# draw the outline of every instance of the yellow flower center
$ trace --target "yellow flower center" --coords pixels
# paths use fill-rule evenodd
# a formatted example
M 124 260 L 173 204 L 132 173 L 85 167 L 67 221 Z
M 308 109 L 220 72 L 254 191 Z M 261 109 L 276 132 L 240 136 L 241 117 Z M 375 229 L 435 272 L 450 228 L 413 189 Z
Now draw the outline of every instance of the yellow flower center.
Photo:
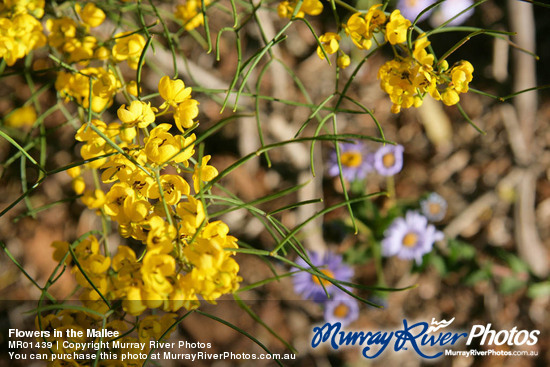
M 125 194 L 124 196 L 120 196 L 115 199 L 115 201 L 116 205 L 121 206 L 123 205 L 125 200 L 127 196 Z
M 333 311 L 333 315 L 338 318 L 344 318 L 348 315 L 349 311 L 349 307 L 344 303 L 340 303 L 339 305 L 335 307 Z
M 315 284 L 320 285 L 322 284 L 325 288 L 326 287 L 332 284 L 327 280 L 323 278 L 317 277 L 319 276 L 312 275 L 312 279 Z M 334 276 L 333 272 L 332 271 L 327 269 L 322 269 L 324 270 L 320 270 L 320 272 L 328 277 L 333 278 Z
M 441 205 L 437 203 L 431 203 L 428 205 L 428 209 L 430 213 L 430 214 L 434 215 L 440 213 L 441 211 Z
M 411 247 L 415 246 L 418 240 L 418 235 L 412 232 L 408 232 L 403 238 L 402 243 L 404 246 Z
M 358 167 L 362 162 L 362 157 L 359 151 L 349 151 L 347 152 L 346 152 L 341 155 L 341 159 L 342 165 L 349 167 Z
M 175 189 L 175 188 L 174 184 L 170 183 L 164 183 L 163 185 L 163 189 L 166 193 L 170 195 Z
M 395 163 L 396 161 L 395 157 L 393 153 L 386 153 L 382 158 L 382 162 L 385 167 L 388 168 L 392 167 Z

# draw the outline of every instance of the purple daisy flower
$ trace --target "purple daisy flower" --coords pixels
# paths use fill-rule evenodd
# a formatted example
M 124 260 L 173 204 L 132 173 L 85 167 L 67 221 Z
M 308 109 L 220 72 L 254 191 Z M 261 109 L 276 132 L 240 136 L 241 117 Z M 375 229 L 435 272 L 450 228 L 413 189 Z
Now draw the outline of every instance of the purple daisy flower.
M 435 0 L 399 0 L 396 7 L 400 10 L 402 15 L 409 20 L 414 21 L 421 12 L 423 10 L 437 1 Z M 420 17 L 419 22 L 427 18 L 433 10 L 432 8 L 431 10 L 425 13 Z
M 444 198 L 437 193 L 433 192 L 424 200 L 420 202 L 422 213 L 426 216 L 429 221 L 435 222 L 440 221 L 445 217 L 447 208 L 447 203 Z
M 340 322 L 343 328 L 359 318 L 359 305 L 356 299 L 342 292 L 325 302 L 324 318 L 326 322 L 333 323 Z
M 446 0 L 436 9 L 431 18 L 430 22 L 433 27 L 436 27 L 442 24 L 473 4 L 473 0 Z M 471 17 L 474 12 L 474 8 L 472 8 L 455 19 L 446 25 L 449 26 L 455 26 L 464 23 L 467 19 Z
M 401 145 L 386 145 L 379 148 L 374 154 L 374 167 L 379 174 L 383 176 L 392 176 L 400 172 L 403 166 L 403 155 L 404 147 Z
M 369 154 L 364 144 L 360 140 L 356 140 L 352 143 L 342 143 L 339 145 L 340 149 L 340 159 L 343 177 L 348 181 L 352 181 L 364 179 L 369 172 L 373 170 L 372 161 L 372 155 Z M 337 158 L 336 151 L 332 151 L 330 156 L 329 163 L 328 174 L 334 177 L 339 176 L 340 171 Z
M 382 241 L 382 255 L 387 257 L 396 255 L 400 258 L 408 260 L 413 258 L 417 264 L 421 264 L 423 255 L 430 252 L 432 250 L 434 242 L 444 239 L 443 233 L 437 230 L 433 225 L 429 224 L 427 218 L 415 211 L 409 211 L 404 218 L 400 217 L 395 219 L 384 233 L 385 237 Z
M 294 275 L 293 279 L 295 292 L 299 294 L 306 299 L 310 299 L 316 302 L 323 302 L 327 300 L 326 292 L 332 295 L 337 288 L 330 282 L 324 279 L 314 275 L 306 271 L 300 271 Z M 342 257 L 329 251 L 325 252 L 324 256 L 318 253 L 308 251 L 308 256 L 312 264 L 319 269 L 319 271 L 328 277 L 341 281 L 349 282 L 353 276 L 354 272 L 352 268 L 344 263 Z M 309 265 L 300 257 L 295 263 L 301 267 L 308 269 Z M 297 268 L 293 268 L 292 271 L 297 271 Z

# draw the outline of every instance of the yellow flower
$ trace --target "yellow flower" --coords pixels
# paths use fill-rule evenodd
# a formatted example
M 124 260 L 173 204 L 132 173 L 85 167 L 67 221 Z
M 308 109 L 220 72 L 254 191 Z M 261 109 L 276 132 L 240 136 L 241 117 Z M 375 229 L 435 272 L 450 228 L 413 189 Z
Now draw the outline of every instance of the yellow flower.
M 126 290 L 126 297 L 122 303 L 124 310 L 130 314 L 135 316 L 139 315 L 145 311 L 147 307 L 143 302 L 142 293 L 140 288 L 136 287 L 128 287 Z
M 155 116 L 156 108 L 151 108 L 150 103 L 141 102 L 136 100 L 137 101 L 132 101 L 130 105 L 126 108 L 124 104 L 117 110 L 117 114 L 119 118 L 123 123 L 132 127 L 137 125 L 137 127 L 142 128 L 146 128 L 150 124 L 155 121 Z
M 64 241 L 54 241 L 51 245 L 55 250 L 53 254 L 53 259 L 58 262 L 61 262 L 66 255 L 69 251 L 69 247 L 70 245 L 68 242 Z M 69 265 L 72 259 L 70 255 L 65 258 L 65 265 Z
M 461 93 L 466 93 L 469 89 L 469 83 L 473 78 L 474 67 L 467 61 L 461 60 L 463 61 L 458 62 L 445 72 L 448 76 L 450 73 L 450 81 L 445 89 L 441 94 L 441 99 L 443 103 L 449 106 L 457 104 L 460 100 L 459 95 Z
M 219 174 L 216 168 L 212 166 L 206 165 L 212 156 L 208 155 L 202 158 L 201 164 L 196 164 L 194 170 L 193 177 L 194 189 L 197 194 L 199 192 L 200 188 L 201 181 L 205 181 L 208 182 L 215 178 Z
M 367 34 L 368 36 L 372 37 L 373 33 L 380 30 L 380 29 L 386 22 L 387 18 L 384 12 L 381 8 L 383 4 L 376 4 L 370 7 L 365 17 L 367 28 L 368 29 Z
M 97 47 L 94 52 L 94 58 L 96 58 L 100 60 L 106 60 L 110 57 L 111 53 L 109 49 L 107 47 L 101 46 L 99 47 Z
M 344 28 L 346 32 L 350 37 L 355 45 L 360 49 L 369 49 L 372 45 L 372 38 L 375 32 L 379 32 L 386 21 L 386 16 L 380 8 L 381 4 L 373 5 L 366 14 L 362 13 L 354 13 L 348 20 Z
M 415 40 L 413 54 L 414 59 L 419 63 L 425 66 L 432 66 L 434 61 L 434 55 L 427 52 L 426 49 L 430 44 L 427 37 L 423 33 Z
M 117 254 L 113 257 L 112 262 L 112 268 L 117 272 L 121 271 L 122 268 L 130 267 L 137 262 L 136 254 L 131 248 L 127 246 L 122 245 L 118 247 Z
M 120 124 L 119 127 L 119 136 L 122 141 L 128 143 L 132 143 L 136 137 L 137 136 L 137 132 L 135 127 L 128 127 L 124 125 Z
M 198 101 L 191 99 L 186 99 L 178 105 L 174 114 L 174 118 L 177 128 L 183 133 L 187 129 L 194 125 L 193 119 L 197 117 L 199 112 L 198 105 Z
M 176 231 L 174 227 L 168 223 L 163 219 L 162 217 L 153 215 L 148 221 L 150 229 L 147 236 L 147 246 L 149 252 L 162 253 L 168 253 L 172 251 L 173 247 L 172 243 L 176 237 Z
M 89 256 L 85 259 L 79 262 L 88 275 L 97 275 L 101 274 L 105 272 L 109 269 L 111 262 L 111 258 L 98 253 L 97 254 L 93 254 Z
M 65 172 L 72 178 L 75 178 L 79 176 L 80 176 L 81 172 L 81 167 L 79 166 L 75 166 L 70 168 Z
M 297 18 L 303 18 L 306 14 L 314 16 L 321 14 L 323 10 L 323 4 L 318 0 L 304 0 L 301 5 L 300 9 L 295 16 Z M 298 4 L 298 0 L 292 0 L 290 1 L 282 1 L 278 6 L 278 15 L 282 18 L 288 18 L 290 19 L 295 10 L 295 9 Z
M 83 193 L 86 187 L 84 179 L 81 177 L 77 177 L 72 180 L 71 185 L 76 194 L 79 195 Z
M 358 12 L 353 14 L 348 20 L 345 26 L 346 35 L 347 33 L 355 45 L 360 49 L 369 49 L 372 45 L 372 41 L 368 34 L 368 29 L 366 21 L 363 14 Z
M 321 14 L 323 10 L 323 4 L 318 0 L 304 0 L 303 2 L 300 10 L 304 12 L 309 15 L 315 16 Z
M 104 205 L 105 201 L 105 194 L 102 190 L 98 189 L 94 189 L 96 190 L 86 190 L 83 195 L 81 199 L 84 204 L 90 209 L 98 209 L 102 207 Z
M 122 154 L 117 154 L 117 155 L 110 157 L 108 161 L 103 165 L 99 168 L 104 169 L 100 179 L 105 183 L 113 182 L 114 181 L 119 180 L 123 182 L 127 182 L 130 176 L 137 168 L 135 164 Z
M 190 98 L 191 88 L 189 87 L 186 88 L 184 82 L 179 79 L 172 80 L 167 76 L 165 76 L 160 79 L 158 86 L 158 89 L 161 96 L 165 101 L 160 107 L 161 110 L 169 105 L 176 107 L 180 103 Z
M 102 24 L 105 19 L 105 14 L 102 9 L 98 8 L 95 4 L 91 3 L 87 3 L 83 9 L 80 4 L 76 4 L 75 9 L 77 13 L 85 24 L 93 28 L 98 26 Z
M 181 176 L 175 175 L 166 174 L 160 176 L 160 180 L 162 187 L 163 194 L 165 202 L 169 205 L 174 205 L 178 203 L 183 195 L 189 195 L 190 191 L 189 185 Z M 159 187 L 156 182 L 151 188 L 148 194 L 149 198 L 154 199 L 160 198 L 160 192 Z
M 393 45 L 400 43 L 404 43 L 406 40 L 408 28 L 411 26 L 411 22 L 407 19 L 403 17 L 398 9 L 396 9 L 391 13 L 389 21 L 386 26 L 386 39 Z
M 110 189 L 105 198 L 105 203 L 103 207 L 104 210 L 107 215 L 111 216 L 112 219 L 120 223 L 127 223 L 130 221 L 128 217 L 125 212 L 124 207 L 125 200 L 130 196 L 135 196 L 134 191 L 125 183 L 120 183 L 120 182 L 113 185 Z
M 18 128 L 28 126 L 32 126 L 36 122 L 37 116 L 35 109 L 30 105 L 13 110 L 10 114 L 5 120 L 6 127 L 7 126 Z
M 333 54 L 337 52 L 339 48 L 339 42 L 341 38 L 339 35 L 333 32 L 328 32 L 318 37 L 321 44 L 322 45 L 317 47 L 317 54 L 322 60 L 326 59 L 321 49 L 324 49 L 327 54 Z
M 168 278 L 175 274 L 175 259 L 171 256 L 167 254 L 161 254 L 153 252 L 147 252 L 143 260 L 143 264 L 141 269 L 142 277 L 144 284 L 144 288 L 153 290 L 157 293 L 164 299 L 172 292 L 172 284 Z
M 224 248 L 225 241 L 229 232 L 229 227 L 224 222 L 220 221 L 215 221 L 210 223 L 204 227 L 201 233 L 201 237 L 207 239 L 215 244 L 220 250 Z
M 451 76 L 452 80 L 451 86 L 459 93 L 466 93 L 469 89 L 469 83 L 473 78 L 473 73 L 474 69 L 472 65 L 467 61 L 462 60 L 454 65 L 453 66 L 450 71 Z
M 183 22 L 185 30 L 189 31 L 194 29 L 204 24 L 204 17 L 201 10 L 202 6 L 202 0 L 186 0 L 183 4 L 176 6 L 175 17 Z M 208 0 L 204 2 L 205 6 L 209 4 Z
M 145 153 L 150 161 L 158 165 L 163 165 L 170 161 L 176 163 L 184 163 L 186 166 L 188 160 L 194 153 L 194 142 L 196 138 L 194 134 L 186 138 L 181 136 L 175 137 L 167 131 L 172 127 L 168 124 L 160 124 L 150 132 L 150 136 L 145 139 Z
M 138 65 L 139 59 L 146 43 L 145 39 L 140 35 L 136 33 L 131 34 L 131 32 L 118 33 L 120 34 L 115 35 L 115 45 L 112 50 L 113 57 L 116 62 L 120 62 L 126 60 L 128 64 L 132 69 L 136 70 Z
M 138 93 L 138 89 L 137 82 L 135 81 L 131 81 L 127 83 L 126 87 L 126 91 L 131 95 L 135 97 L 137 97 Z
M 128 182 L 132 188 L 137 194 L 145 197 L 149 197 L 149 191 L 151 186 L 155 184 L 155 179 L 141 169 L 136 169 L 131 175 L 128 180 Z
M 111 70 L 106 70 L 102 68 L 98 68 L 97 78 L 93 82 L 93 86 L 92 90 L 94 96 L 110 99 L 115 95 L 117 91 L 121 86 L 120 80 L 116 76 Z
M 186 275 L 178 274 L 174 287 L 173 292 L 169 295 L 168 300 L 165 304 L 164 307 L 166 311 L 176 311 L 183 307 L 189 310 L 197 308 L 200 304 L 196 295 L 189 275 L 187 273 Z
M 448 106 L 450 106 L 454 105 L 458 103 L 460 99 L 458 94 L 457 91 L 451 88 L 447 88 L 442 94 L 441 92 L 441 99 L 444 104 Z
M 201 225 L 206 219 L 206 213 L 201 201 L 189 196 L 188 198 L 188 202 L 183 202 L 179 203 L 176 207 L 176 212 L 180 219 L 180 226 L 179 230 L 180 236 L 187 237 L 193 236 Z
M 130 222 L 137 223 L 142 221 L 150 214 L 151 204 L 147 200 L 139 198 L 134 195 L 128 195 L 125 199 L 123 205 L 124 212 L 126 216 Z
M 148 343 L 150 339 L 157 340 L 162 336 L 163 330 L 158 315 L 149 315 L 144 318 L 139 322 L 138 329 L 138 339 L 140 342 L 144 342 Z
M 74 249 L 75 254 L 78 259 L 85 258 L 91 255 L 99 253 L 99 243 L 96 237 L 91 235 L 80 242 Z

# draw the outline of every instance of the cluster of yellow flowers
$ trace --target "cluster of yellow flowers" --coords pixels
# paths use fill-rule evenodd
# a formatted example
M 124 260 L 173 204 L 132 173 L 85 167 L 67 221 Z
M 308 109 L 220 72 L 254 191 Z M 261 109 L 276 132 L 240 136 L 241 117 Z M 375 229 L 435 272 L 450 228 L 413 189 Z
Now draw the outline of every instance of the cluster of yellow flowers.
M 113 71 L 100 66 L 96 67 L 89 67 L 81 70 L 77 73 L 62 70 L 58 72 L 55 87 L 66 101 L 73 100 L 84 108 L 88 108 L 91 98 L 92 107 L 92 111 L 98 113 L 111 106 L 115 95 L 121 88 L 122 84 Z M 90 82 L 92 85 L 92 95 L 90 99 Z
M 434 67 L 434 56 L 424 49 L 430 44 L 426 36 L 422 35 L 415 40 L 413 54 L 406 57 L 399 57 L 387 62 L 379 69 L 378 75 L 381 87 L 389 96 L 393 103 L 392 112 L 397 113 L 403 108 L 419 107 L 422 103 L 424 97 L 427 93 L 436 100 L 440 100 L 447 105 L 456 105 L 459 101 L 459 94 L 467 92 L 469 88 L 469 83 L 473 77 L 473 66 L 467 61 L 463 60 L 456 63 L 450 68 L 446 60 L 441 61 Z
M 51 336 L 37 339 L 38 345 L 43 347 L 39 349 L 40 354 L 54 353 L 58 357 L 49 363 L 50 366 L 87 366 L 94 364 L 97 351 L 101 347 L 101 353 L 110 357 L 102 360 L 98 365 L 105 366 L 134 366 L 141 365 L 146 358 L 127 359 L 123 360 L 122 355 L 145 356 L 152 350 L 150 340 L 158 341 L 162 337 L 169 337 L 173 331 L 171 327 L 176 320 L 176 313 L 167 313 L 163 315 L 150 315 L 143 318 L 136 324 L 120 318 L 120 315 L 114 314 L 105 321 L 95 314 L 79 310 L 65 309 L 55 314 L 49 314 L 45 316 L 40 315 L 35 318 L 35 325 L 38 330 L 48 331 Z M 89 330 L 94 330 L 98 335 L 108 330 L 109 335 L 118 336 L 104 338 L 88 336 Z M 64 357 L 73 355 L 74 353 L 91 358 L 70 359 Z M 72 330 L 70 339 L 66 335 L 67 330 Z
M 90 29 L 101 25 L 105 19 L 105 14 L 102 10 L 92 3 L 88 3 L 82 8 L 79 3 L 75 5 L 75 11 L 83 22 L 78 22 L 69 17 L 51 18 L 46 21 L 46 28 L 49 32 L 48 39 L 48 44 L 63 54 L 68 63 L 78 62 L 83 65 L 87 65 L 92 58 L 99 59 L 105 59 L 108 54 L 104 47 L 100 47 L 96 38 L 89 33 Z
M 106 40 L 98 40 L 89 30 L 101 25 L 106 18 L 105 12 L 93 3 L 79 4 L 69 3 L 58 11 L 72 11 L 73 16 L 58 16 L 45 20 L 46 36 L 38 19 L 44 15 L 44 0 L 6 0 L 0 6 L 0 55 L 10 66 L 33 49 L 48 44 L 63 68 L 57 73 L 55 87 L 61 97 L 76 102 L 80 107 L 91 110 L 91 117 L 76 132 L 75 139 L 83 143 L 80 152 L 86 164 L 68 169 L 73 188 L 87 207 L 116 223 L 121 236 L 139 241 L 143 245 L 133 248 L 124 245 L 109 249 L 106 237 L 99 239 L 92 235 L 72 245 L 63 241 L 54 241 L 54 259 L 71 266 L 81 290 L 80 299 L 86 307 L 104 315 L 117 300 L 122 300 L 122 310 L 136 317 L 148 309 L 160 309 L 168 312 L 199 307 L 200 298 L 213 303 L 221 296 L 236 291 L 242 279 L 238 276 L 239 266 L 234 259 L 237 239 L 229 234 L 229 227 L 221 221 L 209 221 L 203 186 L 218 175 L 217 169 L 209 164 L 211 155 L 195 157 L 195 135 L 192 131 L 198 126 L 199 102 L 191 97 L 192 90 L 181 80 L 163 76 L 158 83 L 159 96 L 165 101 L 157 107 L 138 99 L 138 87 L 135 81 L 125 82 L 117 64 L 125 61 L 130 68 L 136 70 L 146 42 L 140 31 L 119 33 Z M 47 323 L 85 327 L 97 321 L 89 314 L 81 313 L 77 315 L 67 311 L 48 316 Z M 191 1 L 177 8 L 176 15 L 186 23 L 187 30 L 203 23 L 200 1 Z M 115 97 L 121 91 L 128 102 L 117 109 L 118 121 L 107 123 L 101 120 L 103 111 L 112 105 Z M 12 114 L 9 125 L 18 126 L 28 119 L 35 120 L 37 114 L 22 108 Z M 155 123 L 159 115 L 171 115 L 174 123 Z M 87 187 L 85 176 L 94 178 L 93 188 Z M 139 324 L 139 328 L 146 327 L 145 317 Z
M 382 4 L 375 4 L 366 12 L 357 12 L 351 15 L 342 27 L 346 34 L 358 49 L 369 50 L 375 41 L 380 47 L 381 43 L 375 35 L 383 35 L 384 42 L 388 42 L 395 50 L 396 57 L 379 68 L 378 77 L 381 87 L 389 96 L 393 103 L 392 108 L 392 113 L 399 113 L 402 108 L 419 107 L 427 94 L 447 105 L 456 105 L 459 101 L 459 95 L 468 91 L 474 68 L 468 61 L 459 61 L 450 68 L 446 60 L 441 60 L 436 64 L 434 56 L 425 50 L 430 44 L 426 35 L 420 34 L 414 42 L 414 47 L 412 51 L 406 45 L 408 33 L 412 24 L 410 20 L 403 17 L 399 10 L 395 10 L 388 15 L 382 10 Z M 341 36 L 334 32 L 328 32 L 318 37 L 320 44 L 317 49 L 318 56 L 322 59 L 327 55 L 338 53 L 337 63 L 340 68 L 345 68 L 350 65 L 350 57 L 341 50 L 340 46 Z M 315 0 L 303 2 L 297 17 L 303 17 L 305 13 L 312 15 L 320 14 L 323 10 L 322 4 Z M 282 1 L 279 5 L 278 11 L 280 16 L 290 18 L 295 8 L 297 2 Z
M 76 139 L 84 143 L 81 149 L 81 156 L 88 161 L 87 167 L 101 172 L 100 180 L 111 187 L 104 192 L 99 185 L 93 189 L 86 189 L 79 166 L 68 171 L 73 179 L 73 187 L 77 193 L 83 193 L 82 200 L 88 207 L 108 216 L 117 223 L 121 236 L 134 238 L 146 246 L 139 259 L 130 247 L 120 246 L 116 255 L 111 258 L 101 253 L 96 238 L 92 237 L 78 245 L 74 252 L 80 266 L 73 268 L 80 285 L 87 289 L 82 299 L 94 301 L 103 298 L 124 300 L 123 307 L 129 314 L 138 315 L 148 308 L 161 308 L 166 311 L 176 311 L 182 307 L 189 309 L 198 306 L 198 295 L 208 301 L 214 301 L 222 295 L 237 290 L 240 281 L 238 264 L 227 249 L 237 248 L 237 239 L 229 235 L 229 228 L 221 221 L 209 222 L 203 201 L 191 195 L 191 185 L 178 172 L 189 172 L 195 196 L 201 193 L 203 183 L 211 180 L 219 174 L 216 168 L 207 164 L 211 156 L 205 156 L 189 168 L 194 152 L 195 134 L 188 132 L 197 124 L 194 120 L 198 114 L 198 102 L 191 98 L 191 88 L 185 87 L 183 80 L 172 80 L 166 76 L 159 81 L 159 94 L 164 100 L 159 114 L 172 113 L 179 133 L 171 134 L 172 124 L 162 123 L 149 130 L 149 126 L 155 122 L 157 109 L 148 103 L 137 100 L 118 108 L 119 121 L 108 124 L 96 119 L 84 125 L 77 131 Z M 68 249 L 68 243 L 56 242 L 56 260 L 60 261 Z M 87 277 L 80 274 L 83 269 Z
M 44 0 L 4 0 L 0 5 L 0 58 L 4 58 L 8 66 L 12 66 L 17 60 L 23 58 L 32 50 L 45 45 L 46 41 L 42 25 L 39 20 L 44 15 Z
M 218 175 L 217 169 L 209 164 L 210 155 L 196 157 L 194 129 L 198 126 L 199 102 L 191 97 L 192 90 L 181 80 L 163 76 L 158 83 L 158 93 L 164 101 L 159 107 L 140 100 L 136 81 L 125 81 L 118 64 L 124 62 L 135 71 L 147 42 L 140 31 L 121 32 L 106 39 L 96 38 L 91 32 L 105 21 L 106 13 L 95 3 L 68 2 L 42 24 L 38 19 L 44 16 L 44 0 L 4 0 L 0 6 L 0 57 L 10 66 L 36 48 L 47 45 L 61 69 L 56 74 L 55 88 L 66 103 L 72 101 L 84 109 L 79 116 L 86 116 L 85 110 L 91 110 L 91 117 L 76 132 L 75 139 L 82 144 L 80 152 L 86 164 L 68 169 L 73 188 L 87 207 L 115 223 L 121 236 L 132 240 L 134 246 L 120 245 L 114 249 L 107 244 L 108 232 L 102 238 L 91 234 L 73 244 L 63 241 L 53 241 L 54 259 L 71 268 L 80 289 L 80 303 L 89 310 L 61 309 L 51 315 L 38 315 L 36 327 L 42 330 L 82 330 L 85 336 L 71 340 L 78 342 L 98 342 L 97 338 L 86 337 L 86 329 L 106 329 L 119 331 L 123 336 L 116 339 L 122 346 L 102 348 L 102 352 L 118 354 L 149 352 L 148 340 L 160 340 L 177 319 L 174 313 L 182 308 L 189 310 L 199 307 L 201 299 L 214 304 L 220 296 L 236 291 L 242 279 L 238 274 L 239 266 L 234 257 L 238 239 L 229 234 L 229 229 L 225 222 L 210 220 L 204 195 L 204 185 Z M 175 17 L 182 20 L 186 31 L 204 24 L 201 0 L 190 0 L 176 8 Z M 32 123 L 37 119 L 36 112 L 30 105 L 14 110 L 5 120 L 6 126 L 19 127 Z M 103 122 L 103 112 L 113 105 L 116 96 L 122 93 L 127 102 L 117 109 L 117 122 Z M 64 347 L 65 333 L 49 351 L 59 355 L 77 351 Z M 136 365 L 141 363 L 138 359 L 125 362 L 109 357 L 102 365 Z M 76 362 L 68 359 L 50 361 L 50 365 L 87 365 L 91 360 Z M 157 123 L 157 116 L 172 116 L 172 123 Z M 156 309 L 164 311 L 161 315 L 145 316 L 147 309 Z M 138 342 L 146 342 L 146 347 L 135 349 Z M 127 315 L 138 316 L 133 323 Z M 109 225 L 106 221 L 104 230 L 108 231 Z M 46 341 L 56 341 L 54 335 Z
M 46 24 L 49 31 L 48 43 L 62 53 L 64 60 L 69 63 L 77 63 L 86 66 L 92 59 L 99 60 L 109 60 L 114 64 L 126 61 L 130 68 L 137 69 L 140 57 L 146 43 L 145 38 L 138 33 L 124 32 L 114 35 L 113 40 L 102 42 L 103 46 L 99 46 L 96 38 L 88 33 L 90 27 L 97 26 L 101 24 L 105 18 L 104 12 L 91 3 L 87 3 L 82 9 L 77 3 L 76 10 L 84 23 L 77 24 L 72 18 L 48 19 Z M 77 73 L 70 71 L 59 71 L 55 87 L 66 100 L 71 99 L 87 109 L 91 98 L 93 112 L 98 113 L 111 106 L 114 97 L 121 89 L 123 85 L 111 67 L 98 66 L 82 69 Z M 128 95 L 137 96 L 137 84 L 132 81 L 125 85 Z M 92 94 L 90 98 L 90 82 Z M 105 47 L 109 44 L 113 47 Z

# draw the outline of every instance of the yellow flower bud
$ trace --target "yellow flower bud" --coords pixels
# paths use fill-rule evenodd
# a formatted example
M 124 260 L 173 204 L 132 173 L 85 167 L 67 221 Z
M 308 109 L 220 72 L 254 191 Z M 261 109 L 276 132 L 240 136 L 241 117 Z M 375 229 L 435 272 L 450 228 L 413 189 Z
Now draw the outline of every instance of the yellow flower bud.
M 72 187 L 75 192 L 75 193 L 79 195 L 83 193 L 86 187 L 86 185 L 84 179 L 81 177 L 78 177 L 74 178 L 71 184 Z
M 76 4 L 75 9 L 78 14 L 81 18 L 84 23 L 92 28 L 101 25 L 105 19 L 106 16 L 104 12 L 93 3 L 88 3 L 82 8 L 80 4 Z
M 347 68 L 350 64 L 351 62 L 350 58 L 347 54 L 343 54 L 338 57 L 337 62 L 338 66 L 343 69 Z

